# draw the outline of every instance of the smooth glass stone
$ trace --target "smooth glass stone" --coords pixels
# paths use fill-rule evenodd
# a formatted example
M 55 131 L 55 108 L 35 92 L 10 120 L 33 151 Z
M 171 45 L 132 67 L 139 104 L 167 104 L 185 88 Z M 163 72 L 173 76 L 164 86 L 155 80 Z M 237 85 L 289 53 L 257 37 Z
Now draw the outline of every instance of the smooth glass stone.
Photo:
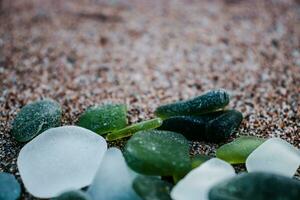
M 0 175 L 0 199 L 3 200 L 15 200 L 19 199 L 21 191 L 21 189 L 20 185 L 14 176 L 11 174 L 3 172 L 1 172 Z
M 127 167 L 127 166 L 121 151 L 116 148 L 111 148 L 107 150 L 107 151 L 99 168 L 91 186 L 89 187 L 87 192 L 90 194 L 93 199 L 98 200 L 140 200 L 140 199 L 133 189 L 132 186 L 134 180 L 137 176 L 137 174 Z
M 21 142 L 25 142 L 30 140 L 39 134 L 48 129 L 54 127 L 60 126 L 62 113 L 61 106 L 56 102 L 52 100 L 48 99 L 46 100 L 36 101 L 27 105 L 23 107 L 17 115 L 12 125 L 12 134 L 17 141 Z
M 235 176 L 235 172 L 232 166 L 226 162 L 217 158 L 212 158 L 196 168 L 191 171 L 182 179 L 175 185 L 171 192 L 172 199 L 177 200 L 208 200 L 208 193 L 211 188 L 215 185 L 231 177 Z
M 228 110 L 216 118 L 210 121 L 209 122 L 206 127 L 206 137 L 205 135 L 206 141 L 217 143 L 228 139 L 232 136 L 233 136 L 235 132 L 241 124 L 243 117 L 241 112 L 234 110 Z
M 209 195 L 209 200 L 269 200 L 299 200 L 300 194 L 300 181 L 283 176 L 269 173 L 254 172 L 252 173 L 245 173 L 223 182 L 216 185 L 210 190 Z
M 198 155 L 200 154 L 193 156 L 191 159 L 191 165 L 192 169 L 196 168 L 210 159 L 211 159 L 211 157 L 206 155 Z
M 91 200 L 91 197 L 86 193 L 82 191 L 78 190 L 73 190 L 75 191 L 70 191 L 62 193 L 62 194 L 52 200 Z
M 267 140 L 260 138 L 252 136 L 242 136 L 231 142 L 223 145 L 216 150 L 216 157 L 217 157 L 221 159 L 232 164 L 236 164 L 245 163 L 248 156 L 259 146 L 264 142 Z
M 134 180 L 133 185 L 133 187 L 137 194 L 144 200 L 171 200 L 170 193 L 172 186 L 173 185 L 156 177 L 144 176 L 139 176 Z
M 230 99 L 229 95 L 225 90 L 221 89 L 216 89 L 218 90 L 212 90 L 207 92 L 202 95 L 189 100 L 181 101 L 169 104 L 163 105 L 157 108 L 155 111 L 156 116 L 165 119 L 173 116 L 192 115 L 202 114 L 211 112 L 222 109 L 227 105 L 228 105 Z
M 107 148 L 107 144 L 104 138 L 89 130 L 81 127 L 71 126 L 64 126 L 61 127 L 49 129 L 38 136 L 24 146 L 21 150 L 18 157 L 17 164 L 19 171 L 25 187 L 29 193 L 36 197 L 43 198 L 50 198 L 55 197 L 64 192 L 70 190 L 76 190 L 89 185 L 92 181 L 101 162 L 103 156 Z
M 124 138 L 124 137 L 128 137 L 139 131 L 154 129 L 162 125 L 162 121 L 160 118 L 156 118 L 154 119 L 153 119 L 134 124 L 119 130 L 113 132 L 108 134 L 105 138 L 109 141 L 111 141 Z
M 206 126 L 210 120 L 214 119 L 224 113 L 224 111 L 217 111 L 219 112 L 215 112 L 198 116 L 176 116 L 163 120 L 163 124 L 157 129 L 162 130 L 166 130 L 180 133 L 184 135 L 188 140 L 205 140 Z
M 87 109 L 79 118 L 77 125 L 86 128 L 95 132 L 101 135 L 104 134 L 124 128 L 127 124 L 127 110 L 126 105 L 122 104 L 108 104 L 106 105 L 98 106 L 94 106 Z
M 174 176 L 181 177 L 185 175 L 190 169 L 189 146 L 188 141 L 180 134 L 174 132 L 166 131 L 151 130 L 147 131 L 141 131 L 132 136 L 125 146 L 124 152 L 124 156 L 129 167 L 130 167 L 137 172 L 142 174 L 158 176 Z
M 249 155 L 246 161 L 246 167 L 249 172 L 268 172 L 286 176 L 291 177 L 295 174 L 300 164 L 300 151 L 295 147 L 284 140 L 277 138 L 271 138 L 262 144 Z

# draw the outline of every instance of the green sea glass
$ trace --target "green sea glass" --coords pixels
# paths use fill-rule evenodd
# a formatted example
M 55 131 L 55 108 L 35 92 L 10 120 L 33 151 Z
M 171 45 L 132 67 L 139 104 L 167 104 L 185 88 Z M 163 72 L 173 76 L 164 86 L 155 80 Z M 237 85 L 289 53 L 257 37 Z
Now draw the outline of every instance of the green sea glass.
M 170 176 L 182 177 L 190 170 L 189 145 L 187 140 L 180 134 L 173 132 L 167 131 L 151 130 L 146 131 L 141 131 L 132 136 L 127 143 L 124 150 L 124 156 L 127 163 L 129 167 L 139 173 L 147 175 Z
M 236 164 L 245 163 L 245 162 L 247 158 L 252 152 L 253 151 L 264 142 L 265 142 L 265 139 L 260 138 L 252 136 L 241 136 L 233 141 L 218 148 L 216 152 L 216 157 L 217 157 L 228 162 L 232 164 Z
M 122 104 L 105 104 L 107 105 L 98 106 L 94 106 L 87 109 L 79 118 L 77 125 L 86 128 L 95 132 L 101 135 L 124 128 L 127 124 L 127 120 L 126 116 L 127 110 L 126 105 Z

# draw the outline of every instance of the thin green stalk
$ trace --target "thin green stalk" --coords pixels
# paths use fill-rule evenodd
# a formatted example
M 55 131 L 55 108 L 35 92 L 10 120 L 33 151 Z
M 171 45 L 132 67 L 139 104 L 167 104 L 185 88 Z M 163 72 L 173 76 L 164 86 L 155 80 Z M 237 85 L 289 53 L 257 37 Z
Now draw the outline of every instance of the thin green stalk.
M 145 130 L 154 129 L 162 125 L 162 119 L 158 118 L 153 119 L 149 120 L 134 124 L 124 128 L 117 131 L 115 131 L 107 135 L 106 138 L 109 141 L 111 141 L 123 138 L 128 137 L 139 131 Z

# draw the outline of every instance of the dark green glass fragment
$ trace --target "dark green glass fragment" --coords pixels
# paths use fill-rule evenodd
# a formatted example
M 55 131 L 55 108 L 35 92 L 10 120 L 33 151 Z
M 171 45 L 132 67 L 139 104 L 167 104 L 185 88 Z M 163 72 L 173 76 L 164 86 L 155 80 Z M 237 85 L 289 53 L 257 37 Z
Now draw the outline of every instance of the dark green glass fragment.
M 269 173 L 255 172 L 250 173 L 245 173 L 237 176 L 224 182 L 218 184 L 211 189 L 209 193 L 209 199 L 212 200 L 269 200 L 299 200 L 300 194 L 300 181 L 283 176 Z
M 216 143 L 223 141 L 231 137 L 239 126 L 242 120 L 242 115 L 239 111 L 233 110 L 227 110 L 225 111 L 220 111 L 212 113 L 196 116 L 177 116 L 169 118 L 164 120 L 162 125 L 157 129 L 172 131 L 180 133 L 184 135 L 187 139 L 191 140 L 206 141 Z
M 57 197 L 55 198 L 52 199 L 54 200 L 91 200 L 91 197 L 86 193 L 82 191 L 78 190 L 73 190 L 75 191 L 69 191 L 65 192 Z
M 144 176 L 139 176 L 134 180 L 133 184 L 133 188 L 138 195 L 144 200 L 171 200 L 170 193 L 172 186 L 173 185 L 156 177 Z
M 157 129 L 161 130 L 165 130 L 177 132 L 182 134 L 189 140 L 206 140 L 205 135 L 206 137 L 205 131 L 206 133 L 206 126 L 210 120 L 214 119 L 222 114 L 227 111 L 217 111 L 219 112 L 215 112 L 198 116 L 179 116 L 171 117 L 167 119 L 163 120 L 163 124 Z
M 216 89 L 218 90 L 212 90 L 207 92 L 200 96 L 187 100 L 164 105 L 161 106 L 156 109 L 155 114 L 159 117 L 163 119 L 169 118 L 173 116 L 192 115 L 202 114 L 211 112 L 222 109 L 227 105 L 228 105 L 230 99 L 229 95 L 225 90 L 221 89 Z
M 216 118 L 210 121 L 209 122 L 206 127 L 206 132 L 205 137 L 207 141 L 214 142 L 220 142 L 225 140 L 231 137 L 235 132 L 240 125 L 242 121 L 243 117 L 241 112 L 234 110 L 229 110 L 224 113 Z
M 168 131 L 148 130 L 150 131 L 141 131 L 132 136 L 128 141 L 125 147 L 124 152 L 124 156 L 127 163 L 129 167 L 139 173 L 147 175 L 170 176 L 182 177 L 190 170 L 189 145 L 187 140 L 180 134 Z

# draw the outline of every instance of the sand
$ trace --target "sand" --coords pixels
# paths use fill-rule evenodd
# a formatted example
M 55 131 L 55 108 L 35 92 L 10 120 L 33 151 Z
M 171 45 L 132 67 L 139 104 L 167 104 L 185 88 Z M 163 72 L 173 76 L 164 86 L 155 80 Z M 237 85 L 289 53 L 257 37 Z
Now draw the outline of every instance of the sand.
M 13 173 L 20 179 L 16 164 L 18 153 L 23 144 L 16 142 L 10 135 L 11 123 L 21 107 L 35 100 L 46 98 L 56 99 L 63 107 L 63 124 L 74 124 L 83 110 L 92 105 L 111 102 L 126 103 L 129 109 L 128 119 L 130 123 L 152 118 L 154 109 L 159 105 L 196 96 L 207 90 L 215 88 L 224 88 L 231 92 L 232 98 L 230 106 L 242 112 L 245 117 L 237 135 L 254 135 L 265 138 L 281 137 L 300 149 L 300 4 L 293 0 L 255 1 L 239 1 L 235 0 L 219 1 L 199 1 L 195 0 L 177 1 L 149 1 L 145 0 L 125 1 L 117 0 L 111 1 L 81 0 L 67 1 L 51 0 L 20 0 L 16 1 L 2 0 L 0 8 L 0 162 L 0 171 Z M 192 154 L 204 153 L 213 156 L 217 145 L 199 142 L 192 142 Z M 23 191 L 22 199 L 34 199 Z M 122 146 L 124 141 L 112 143 L 111 146 Z

